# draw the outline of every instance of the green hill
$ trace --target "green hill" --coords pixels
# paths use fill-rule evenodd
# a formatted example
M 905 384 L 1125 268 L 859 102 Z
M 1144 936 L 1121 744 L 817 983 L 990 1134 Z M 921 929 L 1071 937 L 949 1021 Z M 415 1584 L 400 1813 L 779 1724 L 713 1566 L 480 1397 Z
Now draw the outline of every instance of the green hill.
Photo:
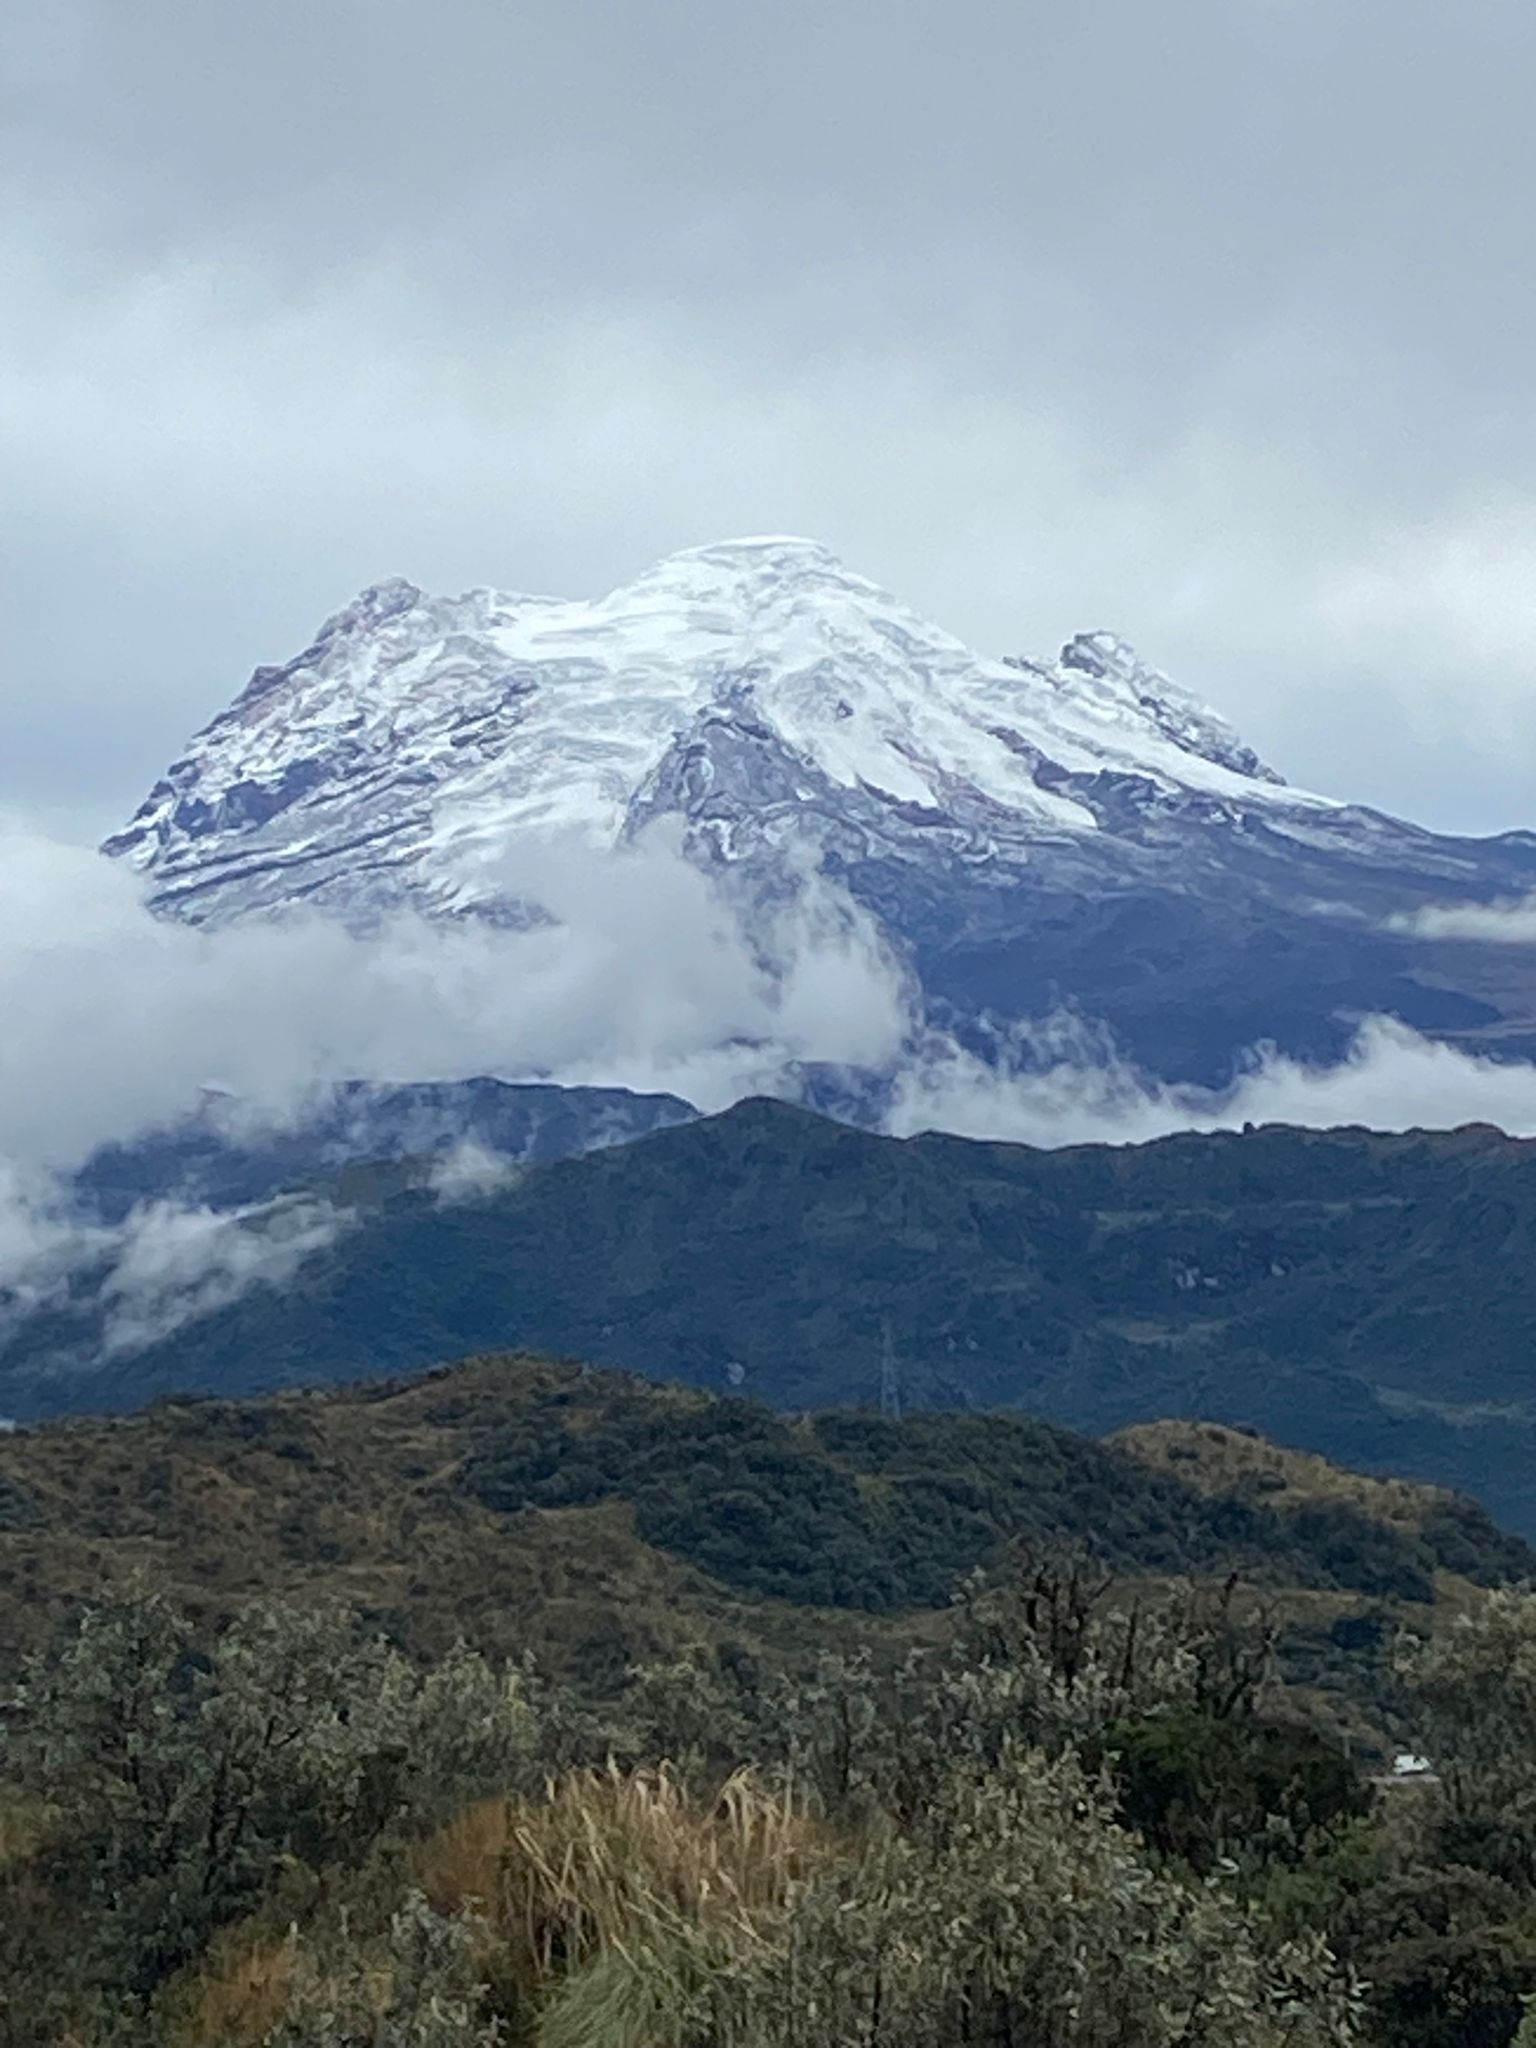
M 897 1422 L 845 1411 L 788 1418 L 757 1404 L 526 1357 L 490 1357 L 406 1380 L 245 1401 L 165 1400 L 134 1416 L 59 1420 L 0 1439 L 0 1662 L 37 1643 L 72 1605 L 143 1576 L 197 1610 L 219 1613 L 255 1596 L 340 1598 L 422 1655 L 441 1655 L 459 1635 L 498 1655 L 533 1650 L 554 1670 L 605 1686 L 636 1662 L 735 1641 L 781 1656 L 856 1641 L 895 1641 L 940 1624 L 957 1582 L 1021 1545 L 1034 1553 L 1084 1547 L 1122 1580 L 1239 1575 L 1320 1642 L 1339 1620 L 1428 1605 L 1470 1581 L 1493 1585 L 1536 1571 L 1536 1558 L 1468 1503 L 1423 1487 L 1384 1484 L 1322 1469 L 1299 1480 L 1282 1509 L 1243 1481 L 1143 1445 L 1098 1444 L 1025 1417 L 921 1413 Z
M 1536 1147 L 1478 1128 L 1442 1134 L 1266 1129 L 1050 1152 L 932 1135 L 901 1141 L 872 1136 L 776 1103 L 755 1102 L 622 1148 L 536 1170 L 485 1201 L 446 1206 L 394 1177 L 348 1183 L 362 1221 L 281 1293 L 263 1288 L 140 1353 L 93 1361 L 80 1329 L 58 1328 L 0 1366 L 0 1406 L 23 1418 L 76 1408 L 127 1406 L 175 1388 L 235 1395 L 416 1368 L 472 1351 L 528 1346 L 715 1390 L 737 1387 L 781 1409 L 878 1404 L 883 1381 L 907 1410 L 1019 1408 L 1094 1434 L 1169 1415 L 1203 1415 L 1362 1467 L 1402 1471 L 1473 1491 L 1511 1525 L 1536 1531 Z
M 1509 2041 L 1536 1976 L 1528 1911 L 1529 1768 L 1511 1732 L 1524 1712 L 1532 1555 L 1465 1502 L 1409 1482 L 1372 1480 L 1209 1424 L 1154 1424 L 1101 1444 L 1016 1415 L 803 1413 L 571 1364 L 499 1355 L 399 1380 L 245 1400 L 167 1399 L 129 1416 L 54 1420 L 0 1439 L 0 1979 L 5 2048 L 327 2048 L 342 2042 L 580 2043 L 1027 2040 L 1076 2045 L 1082 1985 L 1110 1984 L 1095 2041 L 1188 2041 L 1169 1971 L 1207 1998 L 1216 1959 L 1236 1957 L 1231 2028 L 1200 2033 L 1221 2048 L 1449 2048 Z M 810 1959 L 840 1997 L 898 1949 L 938 1987 L 932 2026 L 880 2032 L 804 1987 Z M 1377 1793 L 1382 1752 L 1423 1735 L 1452 1763 L 1459 1731 L 1478 1776 Z M 1364 2028 L 1297 2029 L 1336 1976 L 1321 1939 L 1369 1986 Z M 786 2024 L 725 2033 L 690 2017 L 783 1966 L 761 1995 Z M 976 2034 L 972 1994 L 950 1997 L 954 1954 L 977 1957 L 966 1984 L 1018 1987 L 999 2030 Z M 1041 1957 L 1069 1955 L 1059 2028 L 1036 2025 Z M 1120 1987 L 1114 1969 L 1151 1951 L 1151 1991 Z M 1103 1929 L 1085 1966 L 1084 1911 Z

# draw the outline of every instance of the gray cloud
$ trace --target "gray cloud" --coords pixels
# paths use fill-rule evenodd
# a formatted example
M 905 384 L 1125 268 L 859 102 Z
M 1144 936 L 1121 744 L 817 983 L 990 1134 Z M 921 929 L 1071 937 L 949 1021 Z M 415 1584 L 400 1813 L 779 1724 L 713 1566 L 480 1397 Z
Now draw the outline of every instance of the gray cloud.
M 106 1356 L 152 1340 L 264 1283 L 281 1285 L 352 1222 L 328 1200 L 302 1198 L 230 1213 L 153 1202 L 113 1229 L 80 1218 L 69 1201 L 66 1175 L 94 1146 L 179 1119 L 212 1087 L 232 1133 L 301 1116 L 315 1092 L 340 1079 L 542 1078 L 670 1089 L 708 1108 L 782 1086 L 795 1063 L 814 1058 L 878 1067 L 894 1060 L 907 1027 L 901 979 L 867 919 L 839 892 L 809 872 L 749 946 L 728 906 L 664 832 L 617 857 L 556 841 L 524 849 L 509 881 L 553 921 L 524 932 L 401 921 L 365 939 L 317 919 L 200 932 L 152 917 L 132 876 L 96 854 L 0 821 L 0 1016 L 0 1331 L 63 1301 L 77 1276 L 91 1274 Z M 500 1185 L 508 1168 L 471 1146 L 444 1159 L 431 1185 L 443 1200 L 470 1200 Z
M 29 1216 L 34 1235 L 11 1240 L 41 1269 L 50 1253 L 49 1175 L 67 1170 L 96 1145 L 175 1119 L 212 1086 L 231 1093 L 222 1114 L 256 1124 L 302 1115 L 315 1090 L 341 1079 L 460 1078 L 477 1073 L 672 1090 L 711 1110 L 753 1092 L 783 1092 L 806 1061 L 897 1072 L 892 1129 L 935 1128 L 1049 1144 L 1102 1138 L 1117 1142 L 1257 1120 L 1442 1126 L 1475 1119 L 1536 1133 L 1536 1066 L 1482 1059 L 1426 1040 L 1387 1019 L 1366 1022 L 1348 1059 L 1330 1068 L 1311 1068 L 1256 1047 L 1239 1082 L 1222 1094 L 1146 1081 L 1091 1020 L 1060 1016 L 1002 1034 L 986 1063 L 918 1023 L 901 973 L 867 918 L 844 893 L 810 871 L 750 947 L 728 904 L 665 833 L 618 855 L 557 841 L 526 849 L 510 882 L 553 920 L 527 932 L 401 921 L 368 938 L 308 918 L 200 931 L 152 918 L 132 877 L 96 855 L 12 826 L 0 833 L 0 1012 L 0 1168 L 12 1217 Z M 1529 905 L 1477 912 L 1525 943 L 1533 930 Z M 479 1169 L 468 1155 L 447 1176 L 471 1186 Z
M 1174 11 L 1109 0 L 1073 9 L 928 0 L 793 0 L 777 9 L 459 0 L 430 22 L 402 0 L 239 8 L 230 0 L 15 0 L 0 34 L 0 185 L 7 319 L 0 366 L 8 646 L 3 799 L 95 831 L 118 821 L 191 728 L 224 702 L 254 662 L 290 653 L 354 587 L 392 570 L 449 590 L 477 582 L 575 592 L 609 586 L 673 547 L 734 531 L 810 531 L 986 648 L 1042 647 L 1080 627 L 1113 624 L 1236 718 L 1297 779 L 1463 828 L 1528 823 L 1536 615 L 1527 566 L 1536 531 L 1527 97 L 1536 20 L 1513 1 L 1196 0 Z
M 293 1115 L 314 1088 L 348 1078 L 383 1080 L 537 1076 L 674 1090 L 709 1108 L 776 1081 L 793 1061 L 816 1057 L 876 1067 L 894 1058 L 906 1026 L 899 978 L 868 920 L 842 894 L 812 875 L 749 947 L 729 907 L 664 832 L 618 857 L 557 841 L 523 849 L 508 879 L 511 891 L 544 907 L 553 921 L 525 932 L 401 920 L 365 939 L 316 917 L 202 932 L 151 916 L 134 877 L 99 856 L 0 821 L 0 1016 L 0 1156 L 30 1171 L 68 1169 L 96 1145 L 177 1118 L 207 1086 L 226 1089 L 262 1117 Z
M 366 939 L 309 919 L 202 931 L 153 919 L 129 874 L 98 856 L 12 825 L 0 834 L 0 1015 L 0 1331 L 62 1301 L 83 1274 L 101 1311 L 101 1354 L 131 1349 L 264 1284 L 282 1285 L 355 1220 L 325 1199 L 304 1197 L 226 1214 L 154 1202 L 112 1229 L 80 1218 L 69 1202 L 64 1175 L 91 1147 L 179 1117 L 209 1085 L 232 1091 L 220 1112 L 237 1129 L 301 1115 L 314 1088 L 344 1078 L 536 1076 L 674 1090 L 710 1110 L 750 1093 L 793 1092 L 799 1063 L 821 1061 L 895 1072 L 889 1127 L 899 1135 L 926 1128 L 1047 1145 L 1145 1140 L 1168 1132 L 1274 1121 L 1401 1128 L 1481 1121 L 1536 1135 L 1536 1065 L 1477 1059 L 1381 1019 L 1367 1021 L 1346 1060 L 1314 1069 L 1257 1047 L 1237 1085 L 1219 1094 L 1147 1081 L 1089 1020 L 1059 1017 L 1002 1036 L 989 1063 L 918 1022 L 900 972 L 851 900 L 812 872 L 750 947 L 727 904 L 666 836 L 610 856 L 560 842 L 525 850 L 512 882 L 554 920 L 525 932 L 402 922 Z M 508 1164 L 467 1146 L 446 1156 L 431 1184 L 443 1201 L 479 1200 L 507 1182 Z

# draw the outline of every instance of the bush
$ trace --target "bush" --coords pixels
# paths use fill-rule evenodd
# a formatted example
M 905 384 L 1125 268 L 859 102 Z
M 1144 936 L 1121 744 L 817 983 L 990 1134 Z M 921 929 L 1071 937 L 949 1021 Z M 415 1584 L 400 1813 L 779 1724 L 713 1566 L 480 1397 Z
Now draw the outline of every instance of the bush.
M 1365 1813 L 1369 1803 L 1365 1786 L 1338 1751 L 1310 1728 L 1249 1718 L 1216 1719 L 1186 1712 L 1110 1728 L 1105 1738 L 1124 1819 L 1160 1854 L 1205 1872 L 1260 1845 L 1266 1854 L 1294 1862 L 1307 1852 L 1311 1835 Z
M 355 1865 L 406 1811 L 427 1812 L 476 1782 L 505 1782 L 533 1752 L 532 1716 L 522 1678 L 461 1650 L 425 1676 L 347 1617 L 292 1608 L 254 1607 L 206 1646 L 188 1619 L 156 1595 L 142 1595 L 87 1613 L 60 1656 L 32 1661 L 13 1704 L 6 1768 L 48 1805 L 57 1827 L 36 1858 L 36 1878 L 61 1906 L 67 1901 L 72 1926 L 65 1966 L 79 1982 L 121 1985 L 145 1995 L 198 1954 L 210 1935 L 269 1891 L 280 1873 Z

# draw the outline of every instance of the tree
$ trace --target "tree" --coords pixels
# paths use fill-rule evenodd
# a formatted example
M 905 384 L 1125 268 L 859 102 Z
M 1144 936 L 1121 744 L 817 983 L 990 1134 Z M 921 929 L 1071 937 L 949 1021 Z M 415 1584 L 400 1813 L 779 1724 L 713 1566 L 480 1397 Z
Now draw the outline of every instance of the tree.
M 331 1611 L 258 1606 L 206 1644 L 187 1617 L 151 1592 L 88 1611 L 60 1654 L 33 1659 L 10 1707 L 5 1772 L 43 1795 L 56 1818 L 53 1842 L 38 1857 L 39 1875 L 74 1909 L 70 1964 L 88 1981 L 115 1982 L 143 1995 L 198 1953 L 210 1933 L 287 1875 L 359 1862 L 379 1836 L 408 1809 L 431 1810 L 449 1788 L 460 1794 L 481 1781 L 500 1782 L 531 1754 L 533 1727 L 521 1677 L 460 1649 L 424 1678 L 387 1642 Z
M 1137 1840 L 1115 1822 L 1110 1787 L 1086 1774 L 1077 1757 L 1014 1749 L 994 1771 L 956 1771 L 913 1832 L 872 1834 L 857 1862 L 808 1886 L 768 1960 L 723 1976 L 716 1986 L 713 2031 L 699 2036 L 726 2048 L 783 2048 L 813 2040 L 885 2048 L 1164 2048 L 1197 2041 L 1209 2048 L 1338 2048 L 1353 2040 L 1354 1996 L 1326 1948 L 1319 1942 L 1271 1943 L 1260 1925 L 1216 1890 L 1190 1887 L 1149 1867 Z
M 1219 1859 L 1296 1862 L 1305 1854 L 1315 1833 L 1364 1814 L 1370 1800 L 1359 1776 L 1333 1745 L 1307 1726 L 1245 1717 L 1225 1720 L 1187 1711 L 1117 1726 L 1108 1730 L 1104 1741 L 1120 1796 L 1122 1817 L 1160 1854 L 1209 1872 Z
M 1422 1735 L 1438 1779 L 1427 1808 L 1439 1859 L 1490 1871 L 1527 1890 L 1536 1885 L 1536 1596 L 1527 1590 L 1502 1589 L 1485 1595 L 1450 1626 L 1427 1639 L 1404 1637 L 1397 1650 L 1396 1665 L 1416 1703 Z

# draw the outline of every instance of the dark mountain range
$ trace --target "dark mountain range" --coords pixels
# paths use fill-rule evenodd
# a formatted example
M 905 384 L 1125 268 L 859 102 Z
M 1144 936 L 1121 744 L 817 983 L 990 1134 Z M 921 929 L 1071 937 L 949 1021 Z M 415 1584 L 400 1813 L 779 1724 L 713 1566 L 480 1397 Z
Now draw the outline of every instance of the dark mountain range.
M 104 1146 L 91 1155 L 73 1178 L 73 1192 L 83 1214 L 100 1223 L 119 1224 L 140 1202 L 161 1201 L 224 1210 L 262 1203 L 365 1163 L 447 1155 L 467 1144 L 509 1163 L 541 1163 L 608 1146 L 692 1118 L 694 1108 L 673 1095 L 640 1095 L 626 1090 L 508 1083 L 482 1078 L 468 1081 L 387 1085 L 352 1082 L 323 1093 L 280 1127 L 255 1122 L 237 1101 L 210 1095 L 198 1115 L 130 1142 Z
M 262 1286 L 150 1346 L 101 1358 L 99 1310 L 89 1298 L 13 1340 L 0 1371 L 0 1408 L 24 1419 L 75 1409 L 123 1408 L 176 1388 L 235 1395 L 424 1366 L 474 1350 L 524 1345 L 718 1390 L 740 1389 L 785 1410 L 833 1405 L 1022 1410 L 1092 1433 L 1167 1415 L 1205 1415 L 1361 1465 L 1437 1478 L 1473 1491 L 1515 1527 L 1536 1531 L 1536 1147 L 1478 1127 L 1442 1134 L 1262 1129 L 1242 1134 L 1182 1135 L 1140 1147 L 1043 1150 L 946 1138 L 885 1139 L 759 1100 L 619 1148 L 528 1171 L 485 1199 L 447 1203 L 393 1175 L 361 1170 L 345 1186 L 354 1222 L 280 1290 Z

